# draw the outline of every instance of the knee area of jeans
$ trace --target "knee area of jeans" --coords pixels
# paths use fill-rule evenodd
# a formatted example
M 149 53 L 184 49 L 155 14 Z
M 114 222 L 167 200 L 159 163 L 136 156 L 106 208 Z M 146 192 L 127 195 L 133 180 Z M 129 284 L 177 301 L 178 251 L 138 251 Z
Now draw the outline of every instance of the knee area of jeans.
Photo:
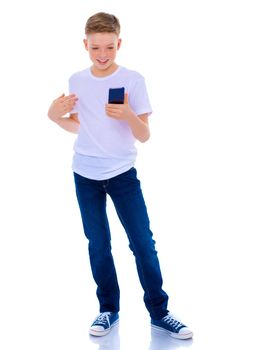
M 89 251 L 90 255 L 98 256 L 102 256 L 102 257 L 107 255 L 111 255 L 111 245 L 97 244 L 96 244 L 93 242 L 89 242 Z
M 156 251 L 154 246 L 144 245 L 138 246 L 137 249 L 133 248 L 130 244 L 129 247 L 133 253 L 135 257 L 136 257 L 139 259 L 145 259 L 149 257 L 157 255 L 157 251 Z

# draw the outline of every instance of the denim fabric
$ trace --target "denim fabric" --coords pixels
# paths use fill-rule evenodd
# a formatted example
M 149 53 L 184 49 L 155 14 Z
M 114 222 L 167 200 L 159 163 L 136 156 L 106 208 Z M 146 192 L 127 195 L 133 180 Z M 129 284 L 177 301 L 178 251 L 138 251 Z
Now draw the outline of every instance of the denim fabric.
M 132 168 L 126 172 L 107 180 L 98 181 L 89 179 L 75 173 L 74 176 L 77 197 L 80 209 L 85 234 L 89 242 L 89 253 L 90 261 L 93 277 L 97 285 L 97 295 L 100 305 L 100 312 L 110 311 L 115 312 L 119 312 L 119 300 L 120 292 L 111 249 L 111 238 L 108 220 L 106 212 L 106 198 L 107 194 L 111 197 L 117 212 L 119 218 L 126 232 L 129 242 L 129 246 L 135 257 L 137 269 L 140 281 L 144 291 L 144 301 L 152 319 L 159 319 L 165 316 L 168 312 L 167 308 L 168 296 L 162 289 L 162 277 L 159 262 L 155 248 L 155 242 L 152 237 L 153 235 L 150 229 L 150 224 L 146 207 L 141 188 L 140 182 L 137 178 L 136 168 Z

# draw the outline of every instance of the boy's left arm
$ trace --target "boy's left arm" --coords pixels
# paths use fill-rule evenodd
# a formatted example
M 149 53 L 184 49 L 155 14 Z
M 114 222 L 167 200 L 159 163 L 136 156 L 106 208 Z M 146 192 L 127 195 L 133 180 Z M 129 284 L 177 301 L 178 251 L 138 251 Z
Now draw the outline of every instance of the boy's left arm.
M 148 120 L 148 113 L 142 114 L 137 116 L 134 112 L 130 107 L 128 103 L 128 95 L 126 92 L 125 97 L 124 104 L 106 104 L 106 112 L 108 116 L 120 120 L 126 120 L 129 125 L 135 138 L 141 142 L 145 142 L 149 139 L 150 135 Z

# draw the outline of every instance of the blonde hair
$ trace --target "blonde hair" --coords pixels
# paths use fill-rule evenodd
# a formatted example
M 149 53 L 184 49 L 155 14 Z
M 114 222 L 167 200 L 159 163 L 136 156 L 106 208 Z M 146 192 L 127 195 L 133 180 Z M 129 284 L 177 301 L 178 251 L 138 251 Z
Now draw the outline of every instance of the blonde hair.
M 120 23 L 117 17 L 111 14 L 103 12 L 99 12 L 88 18 L 85 28 L 85 34 L 87 35 L 93 33 L 104 33 L 104 32 L 117 34 L 118 37 L 120 33 Z

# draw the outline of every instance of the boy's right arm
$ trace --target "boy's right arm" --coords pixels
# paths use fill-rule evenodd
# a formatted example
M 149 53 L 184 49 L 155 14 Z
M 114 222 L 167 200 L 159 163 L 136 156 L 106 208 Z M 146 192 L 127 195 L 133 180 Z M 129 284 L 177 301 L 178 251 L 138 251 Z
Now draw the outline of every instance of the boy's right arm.
M 78 133 L 79 129 L 79 124 L 78 113 L 73 113 L 66 117 L 65 116 L 66 114 L 71 112 L 78 98 L 73 94 L 66 96 L 63 93 L 61 96 L 54 100 L 50 106 L 48 111 L 48 115 L 49 119 L 56 123 L 61 127 L 66 130 L 73 133 Z

